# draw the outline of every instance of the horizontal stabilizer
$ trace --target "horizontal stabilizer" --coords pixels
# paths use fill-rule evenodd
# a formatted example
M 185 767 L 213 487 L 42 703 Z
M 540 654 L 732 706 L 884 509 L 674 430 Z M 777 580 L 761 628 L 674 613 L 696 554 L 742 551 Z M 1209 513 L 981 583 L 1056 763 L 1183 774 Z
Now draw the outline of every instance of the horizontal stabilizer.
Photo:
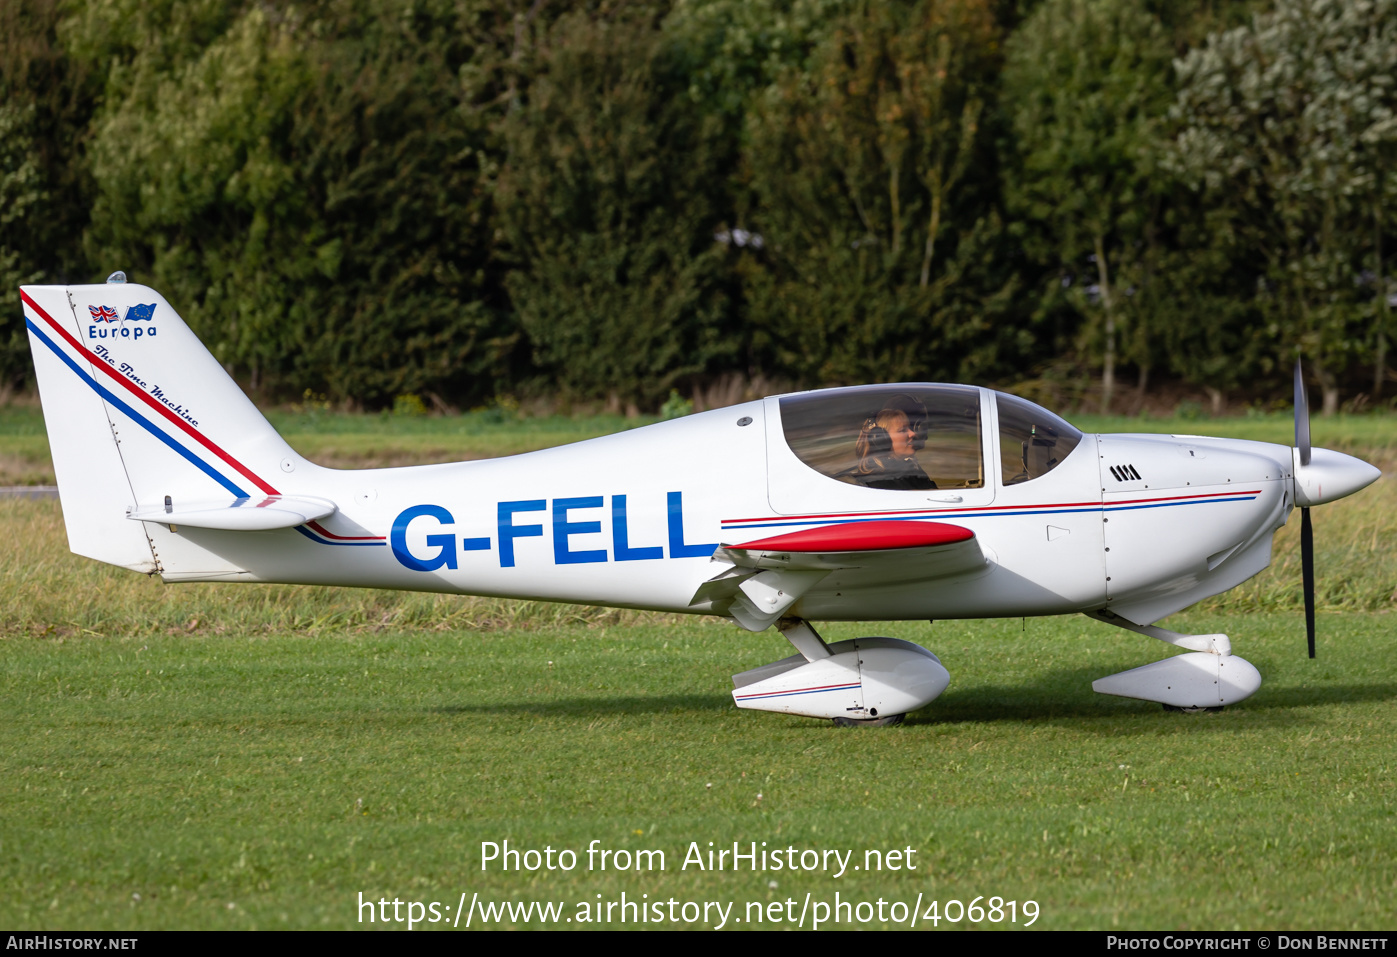
M 242 497 L 231 501 L 186 503 L 176 506 L 167 499 L 164 505 L 139 507 L 129 510 L 126 517 L 134 521 L 156 522 L 167 525 L 238 531 L 255 531 L 291 528 L 332 515 L 338 509 L 334 503 L 324 499 L 305 496 Z

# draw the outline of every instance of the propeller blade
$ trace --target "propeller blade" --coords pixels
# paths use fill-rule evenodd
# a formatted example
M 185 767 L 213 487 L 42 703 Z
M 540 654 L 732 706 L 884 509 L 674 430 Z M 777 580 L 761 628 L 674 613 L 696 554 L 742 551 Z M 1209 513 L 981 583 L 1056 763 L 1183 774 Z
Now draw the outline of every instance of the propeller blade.
M 1302 508 L 1301 540 L 1303 588 L 1306 618 L 1309 658 L 1315 658 L 1315 590 L 1313 534 L 1309 508 Z
M 1297 358 L 1294 375 L 1295 444 L 1299 451 L 1300 465 L 1307 466 L 1311 463 L 1310 425 L 1307 399 L 1300 359 Z

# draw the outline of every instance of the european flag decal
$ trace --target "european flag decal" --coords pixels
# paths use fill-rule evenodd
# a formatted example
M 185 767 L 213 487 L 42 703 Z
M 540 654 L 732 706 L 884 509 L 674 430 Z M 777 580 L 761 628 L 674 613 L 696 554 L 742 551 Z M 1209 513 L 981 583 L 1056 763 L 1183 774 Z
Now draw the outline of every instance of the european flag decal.
M 137 304 L 130 307 L 126 313 L 125 320 L 152 320 L 154 310 L 157 304 Z

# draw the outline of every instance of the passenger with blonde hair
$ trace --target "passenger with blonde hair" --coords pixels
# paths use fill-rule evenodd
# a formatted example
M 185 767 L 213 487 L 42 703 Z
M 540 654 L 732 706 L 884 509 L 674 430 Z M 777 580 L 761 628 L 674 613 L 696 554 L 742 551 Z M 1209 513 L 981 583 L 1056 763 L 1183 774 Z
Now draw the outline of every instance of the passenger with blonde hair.
M 918 434 L 907 413 L 901 409 L 884 407 L 874 418 L 866 419 L 856 441 L 856 452 L 858 463 L 851 476 L 858 484 L 872 488 L 902 490 L 935 489 L 936 485 L 924 472 L 915 457 L 918 443 Z

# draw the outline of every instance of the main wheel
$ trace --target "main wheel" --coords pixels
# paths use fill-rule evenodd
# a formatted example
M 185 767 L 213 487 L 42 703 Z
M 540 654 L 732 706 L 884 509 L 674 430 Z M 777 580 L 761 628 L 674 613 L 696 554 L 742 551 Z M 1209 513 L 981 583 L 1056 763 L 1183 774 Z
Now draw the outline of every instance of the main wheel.
M 839 727 L 873 727 L 894 726 L 902 723 L 906 714 L 891 715 L 873 718 L 859 719 L 844 717 L 836 717 L 831 720 Z
M 1165 711 L 1190 714 L 1213 713 L 1224 711 L 1224 706 L 1204 707 L 1180 707 L 1167 704 L 1162 705 Z

